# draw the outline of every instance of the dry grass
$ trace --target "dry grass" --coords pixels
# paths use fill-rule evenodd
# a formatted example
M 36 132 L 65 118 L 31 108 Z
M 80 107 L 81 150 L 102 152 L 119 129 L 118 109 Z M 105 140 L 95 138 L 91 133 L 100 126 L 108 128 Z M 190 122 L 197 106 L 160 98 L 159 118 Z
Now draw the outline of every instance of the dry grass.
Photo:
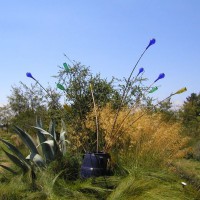
M 183 137 L 180 133 L 182 129 L 180 123 L 171 121 L 164 122 L 161 114 L 157 113 L 146 114 L 137 120 L 145 111 L 138 111 L 127 116 L 129 110 L 125 109 L 120 112 L 115 126 L 114 131 L 112 131 L 115 115 L 110 106 L 108 106 L 99 111 L 99 123 L 100 131 L 101 135 L 104 140 L 104 144 L 107 148 L 106 149 L 107 151 L 116 153 L 126 157 L 126 159 L 128 155 L 129 159 L 133 160 L 135 164 L 150 165 L 161 165 L 171 161 L 176 158 L 180 158 L 184 156 L 187 152 L 186 144 L 187 144 L 190 138 Z M 88 129 L 93 129 L 95 132 L 94 113 L 91 113 L 88 117 L 87 121 L 87 125 Z

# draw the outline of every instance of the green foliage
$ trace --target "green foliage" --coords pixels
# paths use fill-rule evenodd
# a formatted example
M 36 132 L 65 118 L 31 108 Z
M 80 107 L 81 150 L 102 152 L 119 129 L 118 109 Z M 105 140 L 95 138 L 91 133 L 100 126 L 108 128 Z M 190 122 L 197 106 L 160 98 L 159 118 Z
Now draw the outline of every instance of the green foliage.
M 52 171 L 54 175 L 55 175 L 59 174 L 59 178 L 64 178 L 62 179 L 73 181 L 78 179 L 79 177 L 80 179 L 80 170 L 82 158 L 78 155 L 75 155 L 69 152 L 67 152 L 63 157 L 58 160 L 51 162 L 48 168 L 48 170 Z M 58 173 L 62 172 L 61 173 L 61 174 Z
M 41 87 L 37 84 L 31 85 L 30 88 L 26 85 L 23 83 L 21 81 L 19 86 L 12 86 L 11 94 L 8 98 L 8 102 L 9 102 L 8 106 L 11 111 L 12 111 L 10 115 L 6 118 L 10 125 L 18 124 L 18 126 L 29 131 L 29 133 L 32 133 L 30 126 L 35 123 L 35 120 L 36 116 L 40 116 L 43 120 L 45 125 L 47 125 L 47 123 L 50 119 L 54 119 L 57 123 L 60 121 L 62 112 L 60 102 L 59 104 L 60 94 L 50 87 L 48 87 L 45 91 L 49 92 L 45 94 Z
M 183 124 L 185 128 L 184 132 L 188 135 L 195 138 L 200 138 L 200 94 L 193 93 L 188 97 L 187 97 L 185 102 L 184 103 L 181 112 L 180 110 L 180 115 L 182 119 L 183 123 Z
M 37 146 L 39 147 L 40 145 L 46 147 L 41 149 L 43 150 L 42 154 L 42 156 L 43 154 L 45 159 L 41 158 L 43 157 L 39 154 L 39 151 L 35 144 L 33 139 L 30 135 L 20 128 L 16 126 L 14 127 L 16 132 L 26 146 L 29 150 L 30 154 L 26 157 L 24 157 L 22 153 L 13 145 L 7 141 L 3 139 L 0 139 L 1 143 L 2 141 L 12 153 L 12 154 L 8 152 L 3 149 L 3 150 L 10 160 L 20 168 L 23 170 L 24 174 L 29 171 L 33 174 L 33 179 L 35 179 L 35 168 L 43 168 L 50 162 L 54 160 L 59 160 L 65 152 L 66 151 L 65 140 L 65 129 L 62 127 L 60 135 L 62 136 L 60 140 L 56 138 L 55 129 L 55 123 L 51 123 L 50 128 L 50 133 L 41 128 L 41 123 L 38 122 L 36 127 L 38 136 L 41 143 Z M 62 125 L 64 125 L 63 122 Z
M 164 121 L 175 121 L 177 117 L 176 111 L 172 109 L 172 104 L 171 99 L 167 99 L 167 100 L 160 103 L 159 104 L 157 108 L 156 107 L 155 111 L 161 113 L 163 117 L 162 117 Z
M 200 141 L 196 142 L 196 143 L 193 148 L 194 149 L 193 152 L 193 158 L 196 160 L 200 161 Z
M 89 68 L 84 66 L 79 63 L 72 65 L 67 73 L 65 69 L 61 69 L 58 73 L 58 75 L 53 77 L 58 78 L 58 82 L 64 86 L 65 90 L 66 101 L 67 106 L 65 106 L 66 116 L 67 121 L 71 123 L 76 130 L 80 131 L 86 128 L 84 123 L 86 119 L 86 115 L 93 109 L 93 103 L 90 88 L 90 84 L 92 84 L 94 92 L 94 98 L 98 107 L 100 108 L 106 105 L 106 103 L 110 102 L 114 105 L 116 105 L 117 99 L 120 99 L 120 95 L 116 89 L 114 89 L 114 78 L 110 81 L 101 78 L 99 74 L 93 76 L 91 73 Z

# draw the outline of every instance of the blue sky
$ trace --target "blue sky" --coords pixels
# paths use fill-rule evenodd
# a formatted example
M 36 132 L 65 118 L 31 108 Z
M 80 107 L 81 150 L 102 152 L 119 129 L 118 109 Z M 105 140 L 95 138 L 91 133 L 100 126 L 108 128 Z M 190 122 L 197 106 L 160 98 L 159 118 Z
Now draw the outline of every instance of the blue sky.
M 100 73 L 102 77 L 110 79 L 113 75 L 118 78 L 128 77 L 139 56 L 148 44 L 150 39 L 155 38 L 156 44 L 149 48 L 145 55 L 138 66 L 145 69 L 145 75 L 149 80 L 150 83 L 157 78 L 158 74 L 164 72 L 166 77 L 157 84 L 162 86 L 152 96 L 161 100 L 182 87 L 187 87 L 188 91 L 180 95 L 174 96 L 172 100 L 177 103 L 183 102 L 192 92 L 200 93 L 200 82 L 199 78 L 200 70 L 200 0 L 170 0 L 166 1 L 158 0 L 68 0 L 45 0 L 41 1 L 37 0 L 27 1 L 23 0 L 15 1 L 10 0 L 4 1 L 0 0 L 0 105 L 7 103 L 7 96 L 11 94 L 10 90 L 12 85 L 18 85 L 20 81 L 30 85 L 33 81 L 25 76 L 26 72 L 31 72 L 35 78 L 39 80 L 42 85 L 54 84 L 56 80 L 50 77 L 58 72 L 58 66 L 67 61 L 63 54 L 67 54 L 72 60 L 80 61 L 84 65 L 89 66 L 93 73 Z

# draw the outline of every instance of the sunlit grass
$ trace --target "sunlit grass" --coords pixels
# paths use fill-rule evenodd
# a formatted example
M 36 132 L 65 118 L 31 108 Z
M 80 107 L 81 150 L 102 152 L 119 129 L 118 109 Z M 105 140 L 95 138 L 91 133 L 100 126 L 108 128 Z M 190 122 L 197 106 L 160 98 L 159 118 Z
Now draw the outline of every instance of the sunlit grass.
M 182 159 L 178 160 L 175 162 L 177 166 L 182 168 L 184 170 L 188 171 L 192 174 L 193 174 L 198 178 L 200 179 L 200 162 L 195 160 L 189 159 Z
M 148 168 L 135 168 L 127 169 L 127 174 L 122 176 L 116 176 L 93 178 L 85 180 L 68 181 L 59 178 L 55 180 L 55 175 L 50 171 L 42 171 L 38 173 L 38 176 L 35 187 L 31 183 L 29 175 L 24 176 L 20 175 L 14 176 L 8 173 L 8 172 L 0 175 L 0 199 L 27 199 L 31 200 L 38 199 L 56 200 L 63 199 L 81 199 L 79 200 L 93 199 L 124 200 L 132 199 L 141 200 L 151 199 L 154 200 L 166 200 L 170 199 L 177 200 L 198 200 L 200 197 L 198 192 L 188 183 L 186 187 L 181 186 L 182 180 L 187 182 L 184 178 L 180 178 L 169 170 L 163 170 Z
M 183 188 L 181 184 L 181 179 L 174 175 L 164 171 L 150 172 L 144 172 L 143 170 L 143 173 L 136 177 L 130 176 L 126 177 L 119 185 L 115 190 L 116 191 L 112 192 L 108 199 L 109 200 L 121 200 L 125 199 L 126 200 L 132 200 L 136 199 L 137 200 L 144 200 L 148 199 L 153 200 L 184 200 L 189 199 L 187 200 L 197 199 L 200 197 L 198 193 L 191 185 L 187 185 L 187 187 Z
M 200 194 L 200 162 L 195 160 L 189 159 L 188 160 L 184 159 L 179 159 L 181 160 L 178 160 L 173 163 L 174 169 L 175 172 L 180 176 L 186 180 L 187 182 L 192 184 L 199 192 Z
M 111 145 L 110 152 L 112 155 L 113 176 L 107 177 L 92 178 L 85 180 L 78 179 L 74 181 L 64 180 L 63 177 L 57 176 L 59 172 L 60 168 L 55 169 L 58 163 L 53 163 L 45 170 L 37 171 L 37 178 L 34 184 L 31 181 L 30 174 L 13 176 L 8 172 L 1 170 L 0 179 L 0 199 L 11 200 L 26 199 L 33 200 L 37 199 L 48 200 L 76 199 L 83 200 L 91 199 L 126 200 L 166 200 L 188 200 L 196 200 L 200 199 L 200 195 L 194 187 L 188 182 L 186 176 L 180 176 L 183 172 L 193 178 L 199 179 L 200 169 L 199 162 L 188 160 L 176 160 L 183 157 L 187 152 L 186 145 L 189 139 L 181 136 L 181 125 L 176 122 L 163 122 L 160 114 L 156 114 L 146 115 L 130 127 L 130 123 L 140 115 L 140 112 L 130 115 L 127 119 L 127 123 L 120 125 L 127 112 L 126 110 L 120 113 L 116 127 L 119 131 L 109 135 L 112 127 L 114 113 L 107 107 L 99 113 L 99 124 L 104 137 L 105 137 L 105 143 Z M 92 112 L 88 117 L 87 128 L 95 128 Z M 168 169 L 169 163 L 175 163 L 181 173 L 177 173 L 177 170 Z M 76 138 L 73 138 L 77 143 L 84 142 L 84 138 L 79 138 L 79 134 L 76 134 Z M 0 133 L 2 138 L 10 140 L 10 136 L 4 133 Z M 4 153 L 0 150 L 1 161 L 5 159 Z M 183 187 L 181 184 L 182 181 L 187 181 L 187 186 Z

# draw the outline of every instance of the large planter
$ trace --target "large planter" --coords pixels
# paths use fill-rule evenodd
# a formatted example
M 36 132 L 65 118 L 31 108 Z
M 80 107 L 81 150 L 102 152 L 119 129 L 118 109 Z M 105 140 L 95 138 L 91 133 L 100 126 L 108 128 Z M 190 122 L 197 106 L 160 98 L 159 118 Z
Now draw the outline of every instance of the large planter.
M 109 170 L 110 164 L 110 155 L 107 153 L 103 153 L 99 152 L 101 153 L 86 153 L 84 156 L 83 161 L 81 167 L 81 177 L 84 178 L 95 177 L 107 175 L 109 174 L 110 168 Z

